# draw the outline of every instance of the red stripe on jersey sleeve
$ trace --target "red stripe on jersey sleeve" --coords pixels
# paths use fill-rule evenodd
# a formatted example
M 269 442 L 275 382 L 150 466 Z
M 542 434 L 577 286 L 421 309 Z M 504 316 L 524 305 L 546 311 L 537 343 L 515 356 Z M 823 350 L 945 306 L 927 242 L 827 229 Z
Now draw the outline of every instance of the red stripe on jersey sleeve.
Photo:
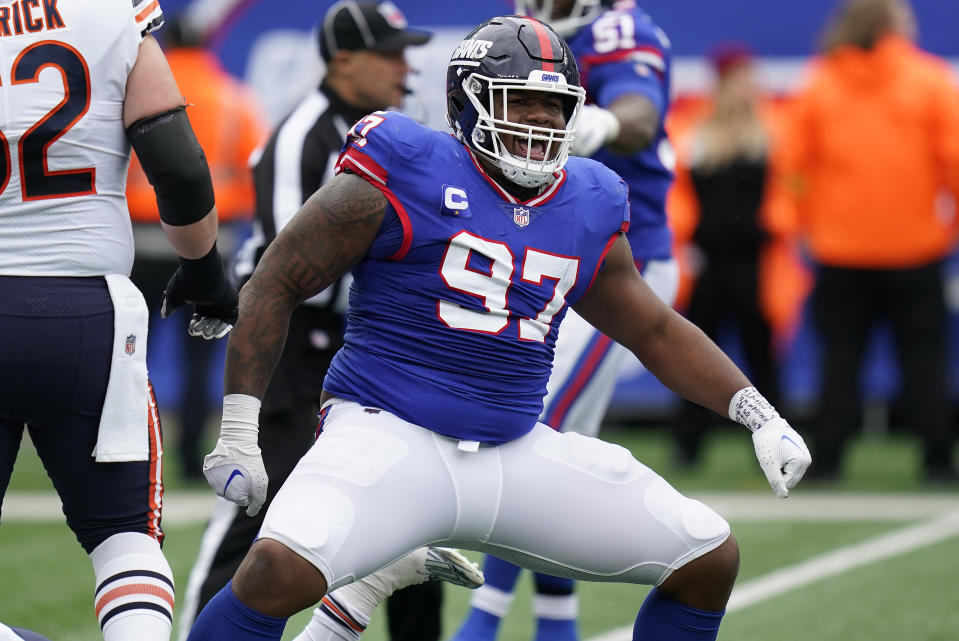
M 368 155 L 360 151 L 355 147 L 349 146 L 340 154 L 335 167 L 335 173 L 341 173 L 344 168 L 348 168 L 355 173 L 357 173 L 368 180 L 373 179 L 381 185 L 386 185 L 388 177 L 388 172 Z
M 615 243 L 621 232 L 626 231 L 622 227 L 621 230 L 612 235 L 606 245 L 597 262 L 597 266 L 593 273 L 591 280 L 585 291 L 588 292 L 591 288 L 601 268 L 606 256 L 614 243 Z M 628 221 L 625 221 L 624 227 L 628 228 Z
M 400 260 L 404 258 L 412 245 L 412 225 L 408 215 L 403 205 L 393 192 L 386 185 L 388 176 L 387 171 L 366 154 L 353 147 L 349 147 L 340 154 L 335 170 L 338 175 L 346 168 L 361 177 L 381 191 L 393 207 L 397 214 L 403 229 L 403 240 L 399 249 L 388 258 L 392 260 Z

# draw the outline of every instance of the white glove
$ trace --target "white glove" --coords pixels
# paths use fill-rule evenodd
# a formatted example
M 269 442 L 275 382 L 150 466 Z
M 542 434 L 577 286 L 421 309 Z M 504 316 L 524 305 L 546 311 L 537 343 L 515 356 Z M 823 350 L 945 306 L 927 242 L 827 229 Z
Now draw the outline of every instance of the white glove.
M 620 133 L 620 123 L 617 117 L 610 111 L 594 105 L 583 105 L 570 149 L 572 155 L 587 157 L 592 156 L 599 148 L 615 139 Z
M 778 497 L 788 498 L 789 490 L 797 484 L 811 463 L 811 456 L 801 436 L 790 426 L 755 388 L 751 386 L 740 390 L 731 398 L 729 406 L 729 418 L 744 425 L 751 430 L 756 455 L 770 485 Z
M 766 423 L 752 434 L 756 456 L 774 493 L 781 498 L 787 498 L 790 491 L 801 479 L 811 462 L 811 455 L 801 436 L 782 418 L 778 417 Z
M 241 394 L 229 394 L 224 397 L 220 434 L 215 449 L 204 458 L 203 472 L 208 482 L 216 494 L 238 505 L 247 507 L 246 513 L 250 516 L 256 515 L 266 500 L 268 480 L 258 445 L 258 417 L 261 401 L 253 396 Z

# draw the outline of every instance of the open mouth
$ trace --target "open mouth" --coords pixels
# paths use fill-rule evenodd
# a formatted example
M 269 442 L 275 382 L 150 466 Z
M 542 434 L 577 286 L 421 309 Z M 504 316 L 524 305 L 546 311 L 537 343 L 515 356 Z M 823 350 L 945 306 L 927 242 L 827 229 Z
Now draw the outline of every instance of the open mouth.
M 538 140 L 529 141 L 520 139 L 519 137 L 515 137 L 513 142 L 514 154 L 520 158 L 543 162 L 546 158 L 546 153 L 547 149 L 544 141 Z

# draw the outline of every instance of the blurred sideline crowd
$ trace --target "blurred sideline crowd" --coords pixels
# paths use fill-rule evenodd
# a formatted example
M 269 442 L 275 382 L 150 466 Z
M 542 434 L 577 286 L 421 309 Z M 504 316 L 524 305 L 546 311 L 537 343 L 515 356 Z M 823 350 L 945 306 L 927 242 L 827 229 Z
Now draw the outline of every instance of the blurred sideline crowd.
M 758 84 L 756 53 L 746 44 L 717 37 L 708 59 L 714 81 L 708 91 L 674 95 L 666 119 L 675 159 L 675 181 L 668 200 L 668 216 L 682 275 L 675 307 L 715 338 L 737 329 L 741 366 L 774 403 L 789 408 L 782 378 L 782 364 L 806 318 L 811 322 L 821 351 L 815 411 L 809 417 L 815 465 L 808 474 L 828 480 L 836 477 L 847 440 L 862 426 L 862 369 L 876 320 L 888 326 L 894 341 L 901 396 L 890 400 L 900 421 L 924 439 L 923 462 L 928 480 L 956 481 L 951 455 L 955 422 L 950 380 L 946 267 L 956 248 L 955 196 L 959 193 L 959 90 L 953 68 L 915 46 L 917 28 L 908 4 L 898 0 L 855 0 L 841 4 L 822 32 L 819 54 L 809 60 L 800 82 L 789 90 L 771 92 Z M 221 252 L 232 259 L 249 232 L 255 205 L 251 167 L 272 126 L 262 106 L 266 99 L 223 70 L 215 54 L 183 18 L 172 17 L 158 35 L 189 107 L 188 113 L 210 165 L 221 223 Z M 180 432 L 175 436 L 185 477 L 198 480 L 205 447 L 203 428 L 218 411 L 207 390 L 219 383 L 223 343 L 188 340 L 177 331 L 175 345 L 152 349 L 151 364 L 172 359 L 186 363 L 185 374 L 173 393 Z M 160 231 L 152 190 L 134 159 L 129 173 L 128 198 L 138 244 L 132 279 L 145 292 L 159 292 L 176 258 L 163 243 L 148 241 Z M 696 462 L 709 418 L 694 406 L 676 412 L 677 463 Z M 158 317 L 159 298 L 148 298 L 153 316 Z M 151 327 L 151 338 L 170 336 Z

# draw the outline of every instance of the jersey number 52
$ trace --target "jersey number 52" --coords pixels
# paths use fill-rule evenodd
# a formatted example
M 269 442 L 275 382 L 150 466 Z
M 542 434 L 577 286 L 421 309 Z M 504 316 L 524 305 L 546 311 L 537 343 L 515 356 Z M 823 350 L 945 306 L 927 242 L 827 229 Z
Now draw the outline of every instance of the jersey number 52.
M 26 201 L 95 193 L 95 169 L 91 167 L 51 172 L 47 165 L 47 149 L 73 126 L 88 111 L 90 104 L 90 77 L 86 62 L 76 50 L 65 43 L 53 41 L 42 41 L 30 45 L 19 54 L 12 64 L 11 85 L 18 85 L 39 82 L 40 71 L 49 67 L 57 70 L 62 78 L 64 93 L 62 100 L 20 136 L 17 146 L 22 199 Z M 12 172 L 12 162 L 7 139 L 0 130 L 0 193 L 6 188 Z

